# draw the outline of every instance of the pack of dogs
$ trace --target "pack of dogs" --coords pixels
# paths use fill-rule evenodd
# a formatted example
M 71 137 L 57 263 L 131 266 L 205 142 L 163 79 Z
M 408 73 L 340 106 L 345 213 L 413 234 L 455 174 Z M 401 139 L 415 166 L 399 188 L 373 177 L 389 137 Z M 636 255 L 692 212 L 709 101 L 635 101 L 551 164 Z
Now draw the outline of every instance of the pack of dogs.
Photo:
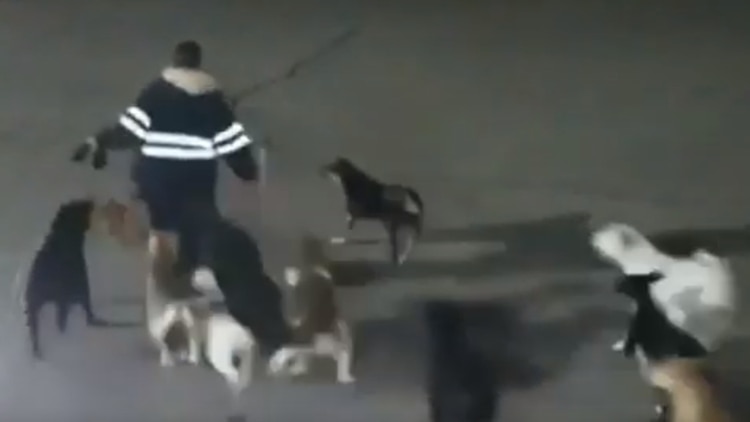
M 219 262 L 211 274 L 197 271 L 188 275 L 174 270 L 180 255 L 179 234 L 149 230 L 134 215 L 134 204 L 85 198 L 67 202 L 59 208 L 28 272 L 22 298 L 33 358 L 42 359 L 38 325 L 40 309 L 49 302 L 56 306 L 58 329 L 64 332 L 71 307 L 81 306 L 89 326 L 107 326 L 93 311 L 84 247 L 88 232 L 102 233 L 131 248 L 134 244 L 146 250 L 148 269 L 145 279 L 145 326 L 163 368 L 179 364 L 206 365 L 223 377 L 234 397 L 239 398 L 252 381 L 257 362 L 266 361 L 265 373 L 282 378 L 307 374 L 314 359 L 325 358 L 335 362 L 337 383 L 353 384 L 354 338 L 352 328 L 340 310 L 334 270 L 325 247 L 336 239 L 324 240 L 309 233 L 302 235 L 299 261 L 284 268 L 278 280 L 267 275 L 253 239 L 229 221 L 218 222 L 226 241 L 217 246 L 217 258 L 225 257 L 238 250 L 249 251 L 242 268 Z M 733 272 L 726 260 L 701 249 L 689 256 L 675 257 L 662 252 L 634 227 L 612 222 L 593 231 L 590 242 L 594 252 L 621 271 L 614 283 L 614 292 L 627 297 L 634 307 L 623 339 L 613 344 L 613 349 L 628 358 L 636 358 L 646 384 L 662 393 L 656 407 L 658 420 L 680 422 L 722 422 L 732 420 L 717 398 L 714 389 L 703 373 L 708 358 L 730 334 L 737 312 Z M 429 340 L 427 392 L 431 421 L 492 421 L 496 411 L 497 375 L 487 359 L 476 352 L 466 337 L 466 324 L 451 302 L 430 303 L 423 314 Z M 351 231 L 358 220 L 374 220 L 384 225 L 388 241 L 388 259 L 395 265 L 403 265 L 423 230 L 424 206 L 418 191 L 408 186 L 379 182 L 345 158 L 337 158 L 320 171 L 339 185 L 344 194 L 347 228 Z M 106 164 L 106 151 L 93 151 L 95 168 Z M 74 160 L 82 160 L 92 152 L 90 146 L 77 149 Z

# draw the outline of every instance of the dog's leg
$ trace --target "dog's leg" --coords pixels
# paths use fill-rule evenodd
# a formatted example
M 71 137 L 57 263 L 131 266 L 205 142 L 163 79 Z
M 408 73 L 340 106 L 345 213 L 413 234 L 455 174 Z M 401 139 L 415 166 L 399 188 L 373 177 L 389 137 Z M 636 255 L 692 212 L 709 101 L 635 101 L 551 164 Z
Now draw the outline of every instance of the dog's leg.
M 224 377 L 231 389 L 240 384 L 240 376 L 239 372 L 233 365 L 233 351 L 229 343 L 231 339 L 219 337 L 216 332 L 210 331 L 207 341 L 207 347 L 206 351 L 208 361 L 215 370 Z
M 160 346 L 160 366 L 165 367 L 171 367 L 175 365 L 174 359 L 169 349 L 166 344 L 162 343 Z
M 339 342 L 339 346 L 335 353 L 335 358 L 337 365 L 337 381 L 340 383 L 352 383 L 356 380 L 352 374 L 353 340 L 348 326 L 343 322 L 339 322 L 337 325 Z
M 178 315 L 177 309 L 173 306 L 168 306 L 159 322 L 153 325 L 152 332 L 154 338 L 159 346 L 160 352 L 160 365 L 163 367 L 169 367 L 174 366 L 175 363 L 173 357 L 169 348 L 165 341 L 165 338 L 172 325 L 176 322 Z
M 71 307 L 69 302 L 64 300 L 56 302 L 56 320 L 58 329 L 60 333 L 65 333 L 67 328 L 67 323 L 70 312 Z
M 355 227 L 357 220 L 349 211 L 346 216 L 347 227 L 348 231 L 352 231 Z
M 201 358 L 201 354 L 200 347 L 201 341 L 197 323 L 191 311 L 185 310 L 184 320 L 189 334 L 189 342 L 188 361 L 195 365 L 199 365 Z
M 235 398 L 239 398 L 241 394 L 249 385 L 252 379 L 254 359 L 254 347 L 251 345 L 242 351 L 240 357 L 240 362 L 238 383 L 233 387 L 232 392 Z
M 38 319 L 41 305 L 34 303 L 28 303 L 26 309 L 26 317 L 27 327 L 29 331 L 29 336 L 32 354 L 35 359 L 40 360 L 42 359 L 42 354 L 39 340 L 38 325 Z
M 88 280 L 86 280 L 86 287 L 79 297 L 78 302 L 84 311 L 86 319 L 87 326 L 99 326 L 104 325 L 103 321 L 98 318 L 93 311 L 93 307 L 91 301 L 90 292 L 88 286 Z
M 391 263 L 395 265 L 399 265 L 398 237 L 399 224 L 394 221 L 389 221 L 385 223 L 385 227 L 387 232 L 389 247 L 390 257 Z

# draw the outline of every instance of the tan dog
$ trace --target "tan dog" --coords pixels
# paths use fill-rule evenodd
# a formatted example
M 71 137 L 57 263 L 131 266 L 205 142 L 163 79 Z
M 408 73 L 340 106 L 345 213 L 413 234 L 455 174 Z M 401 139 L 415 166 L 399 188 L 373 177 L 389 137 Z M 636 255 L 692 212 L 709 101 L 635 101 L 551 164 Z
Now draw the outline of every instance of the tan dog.
M 650 376 L 651 381 L 654 386 L 666 390 L 671 398 L 670 422 L 733 422 L 732 418 L 719 402 L 712 387 L 707 381 L 703 372 L 703 360 L 695 359 L 670 359 L 653 367 Z
M 116 240 L 122 245 L 128 247 L 146 245 L 149 235 L 148 226 L 143 218 L 139 216 L 142 206 L 140 201 L 134 200 L 125 203 L 110 199 L 105 202 L 97 205 L 91 215 L 92 223 L 92 227 L 97 228 Z
M 284 269 L 285 297 L 287 304 L 287 316 L 294 331 L 297 342 L 310 345 L 294 356 L 286 355 L 275 356 L 270 363 L 269 368 L 273 374 L 287 373 L 297 375 L 307 372 L 310 358 L 320 356 L 330 357 L 337 362 L 337 382 L 342 383 L 350 383 L 356 381 L 351 372 L 353 348 L 353 340 L 349 326 L 340 316 L 329 261 L 325 253 L 323 242 L 309 234 L 304 236 L 302 243 L 302 263 L 300 267 L 289 266 Z
M 190 277 L 175 275 L 174 268 L 177 258 L 178 248 L 177 235 L 165 232 L 152 231 L 149 237 L 148 248 L 148 272 L 146 286 L 146 315 L 148 331 L 153 341 L 160 351 L 160 365 L 171 366 L 175 364 L 174 342 L 183 343 L 178 346 L 182 349 L 187 348 L 187 360 L 191 363 L 196 364 L 200 363 L 201 331 L 196 313 L 202 305 L 203 295 L 193 287 Z

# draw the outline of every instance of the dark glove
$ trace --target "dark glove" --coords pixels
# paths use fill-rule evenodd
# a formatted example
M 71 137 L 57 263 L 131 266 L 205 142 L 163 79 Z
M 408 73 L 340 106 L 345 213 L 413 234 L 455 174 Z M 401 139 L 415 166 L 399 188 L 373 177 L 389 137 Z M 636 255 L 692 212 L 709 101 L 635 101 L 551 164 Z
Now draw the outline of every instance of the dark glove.
M 107 152 L 104 148 L 97 148 L 94 153 L 92 161 L 92 165 L 95 170 L 98 170 L 103 168 L 107 165 L 108 161 Z
M 76 147 L 71 157 L 71 161 L 76 162 L 81 162 L 87 158 L 91 151 L 93 147 L 90 143 L 83 143 Z

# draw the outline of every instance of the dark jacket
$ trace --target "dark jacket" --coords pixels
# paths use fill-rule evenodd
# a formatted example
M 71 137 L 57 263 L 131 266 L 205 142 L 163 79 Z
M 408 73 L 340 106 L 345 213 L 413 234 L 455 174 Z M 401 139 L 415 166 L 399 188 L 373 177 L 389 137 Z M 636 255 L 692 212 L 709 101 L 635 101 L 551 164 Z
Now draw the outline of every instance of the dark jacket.
M 254 180 L 258 174 L 250 149 L 252 141 L 234 115 L 215 79 L 206 72 L 199 70 L 170 67 L 164 70 L 159 78 L 148 84 L 140 93 L 135 102 L 121 114 L 117 125 L 97 134 L 97 143 L 108 150 L 136 146 L 138 150 L 133 167 L 132 177 L 139 189 L 154 192 L 162 192 L 166 195 L 189 191 L 201 194 L 213 194 L 217 177 L 217 157 L 223 157 L 236 175 L 243 180 Z

